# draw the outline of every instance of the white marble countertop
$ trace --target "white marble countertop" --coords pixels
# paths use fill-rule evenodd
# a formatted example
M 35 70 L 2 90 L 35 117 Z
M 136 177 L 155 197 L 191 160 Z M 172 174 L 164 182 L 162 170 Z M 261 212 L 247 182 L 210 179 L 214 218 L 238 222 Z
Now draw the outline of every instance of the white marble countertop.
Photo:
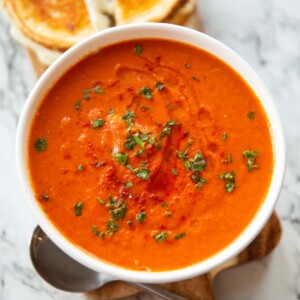
M 277 207 L 283 226 L 283 237 L 279 246 L 270 256 L 262 260 L 224 272 L 217 277 L 214 286 L 216 300 L 263 300 L 267 299 L 278 300 L 300 300 L 300 129 L 300 0 L 203 0 L 199 2 L 199 7 L 204 24 L 206 33 L 224 42 L 247 60 L 259 74 L 273 95 L 282 120 L 286 135 L 287 151 L 287 172 L 282 192 Z M 8 22 L 4 16 L 0 14 L 0 160 L 0 296 L 1 300 L 37 299 L 41 300 L 58 299 L 86 299 L 83 295 L 68 294 L 54 289 L 41 280 L 31 266 L 28 250 L 29 239 L 36 222 L 26 203 L 17 179 L 14 150 L 16 127 L 23 104 L 34 83 L 34 76 L 22 48 L 10 38 Z M 151 299 L 147 295 L 139 299 Z

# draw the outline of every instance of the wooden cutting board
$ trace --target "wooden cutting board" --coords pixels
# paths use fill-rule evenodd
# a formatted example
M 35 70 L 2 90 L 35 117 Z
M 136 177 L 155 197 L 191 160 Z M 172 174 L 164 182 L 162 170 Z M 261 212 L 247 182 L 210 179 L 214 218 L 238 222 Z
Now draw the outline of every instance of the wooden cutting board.
M 282 229 L 276 213 L 274 213 L 262 231 L 248 247 L 238 255 L 206 274 L 188 280 L 166 284 L 162 284 L 161 287 L 165 288 L 187 299 L 194 300 L 213 300 L 214 298 L 212 287 L 212 283 L 217 274 L 224 270 L 232 267 L 236 267 L 241 264 L 262 258 L 269 254 L 278 244 L 281 236 Z M 89 300 L 114 300 L 121 299 L 138 294 L 139 290 L 121 281 L 116 281 L 109 283 L 97 290 L 86 294 Z M 47 68 L 40 64 L 35 55 L 30 50 L 25 49 L 34 72 L 37 78 L 39 78 Z M 187 26 L 203 31 L 203 27 L 199 17 L 196 13 L 189 18 Z

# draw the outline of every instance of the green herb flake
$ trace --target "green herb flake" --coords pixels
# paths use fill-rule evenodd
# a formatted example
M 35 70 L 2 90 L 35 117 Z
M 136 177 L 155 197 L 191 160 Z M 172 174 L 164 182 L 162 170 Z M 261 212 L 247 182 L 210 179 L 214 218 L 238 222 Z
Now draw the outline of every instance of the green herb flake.
M 167 217 L 172 217 L 173 213 L 168 210 L 166 210 L 166 213 Z
M 145 168 L 142 168 L 140 169 L 137 168 L 133 170 L 134 174 L 138 177 L 145 180 L 148 179 L 149 179 L 150 175 L 150 170 Z
M 105 237 L 105 233 L 102 232 L 97 230 L 97 226 L 95 225 L 93 225 L 92 228 L 92 232 L 97 236 L 103 239 L 104 241 Z
M 106 202 L 99 197 L 98 196 L 97 200 L 100 204 L 105 205 L 106 205 Z
M 80 172 L 84 171 L 83 170 L 83 168 L 82 164 L 80 164 L 77 166 L 77 170 Z
M 181 233 L 177 235 L 174 235 L 174 239 L 176 239 L 177 240 L 182 238 L 186 236 L 186 233 L 184 232 Z
M 49 200 L 49 196 L 45 194 L 41 194 L 40 197 L 42 200 L 47 201 Z
M 77 216 L 81 216 L 83 207 L 84 207 L 84 203 L 82 202 L 78 202 L 76 203 L 75 203 L 74 207 L 76 217 Z
M 134 186 L 133 185 L 133 183 L 131 182 L 124 182 L 124 186 L 127 188 Z
M 140 93 L 141 94 L 143 94 L 146 99 L 152 99 L 152 90 L 149 88 L 145 86 L 141 88 Z
M 190 68 L 192 66 L 188 63 L 186 63 L 185 66 L 186 68 Z
M 249 151 L 251 150 L 246 150 L 243 152 L 243 156 L 246 158 L 247 162 L 246 164 L 249 172 L 252 172 L 253 168 L 258 168 L 259 166 L 255 164 L 254 163 L 256 157 L 259 156 L 259 151 L 257 150 Z
M 79 99 L 74 105 L 74 109 L 76 110 L 80 110 L 81 106 L 81 100 Z
M 169 120 L 164 126 L 160 135 L 160 140 L 162 140 L 165 136 L 170 135 L 172 128 L 174 125 L 178 125 L 172 120 Z
M 255 112 L 253 111 L 249 111 L 247 114 L 248 118 L 251 120 L 253 120 L 255 117 Z
M 156 89 L 160 91 L 160 90 L 164 89 L 165 85 L 163 83 L 159 82 L 155 82 L 155 87 L 158 88 Z
M 127 221 L 127 225 L 130 227 L 133 226 L 133 222 L 131 221 Z
M 141 212 L 135 216 L 135 219 L 140 223 L 142 223 L 146 221 L 146 212 L 143 211 Z
M 130 111 L 126 110 L 124 115 L 122 115 L 122 120 L 124 120 L 126 124 L 127 130 L 130 130 L 133 125 L 134 117 L 135 117 L 135 113 L 134 111 Z
M 92 92 L 94 92 L 98 94 L 104 94 L 104 90 L 102 90 L 98 87 L 100 86 L 97 86 L 90 89 L 87 89 L 83 90 L 83 96 L 85 100 L 89 100 L 90 99 L 90 95 L 88 95 Z
M 107 222 L 106 225 L 107 232 L 106 232 L 108 236 L 111 236 L 113 233 L 118 231 L 118 225 L 115 221 L 111 220 Z
M 115 199 L 111 197 L 110 196 L 108 205 L 109 207 L 109 212 L 112 217 L 112 220 L 123 220 L 126 214 L 127 210 L 126 203 L 123 199 L 123 201 L 117 201 L 117 203 L 116 204 L 111 202 L 112 200 L 110 199 Z
M 41 152 L 45 150 L 47 146 L 47 139 L 45 138 L 39 138 L 35 141 L 34 145 L 36 152 L 40 153 Z
M 138 145 L 142 148 L 144 148 L 145 144 L 145 143 L 140 137 L 139 133 L 138 132 L 134 134 L 133 137 L 137 145 Z
M 225 131 L 222 135 L 222 140 L 225 141 L 227 140 L 227 134 Z
M 172 172 L 175 177 L 176 175 L 177 177 L 178 173 L 175 167 L 174 169 L 173 167 Z
M 141 156 L 144 152 L 144 151 L 140 149 L 140 150 L 137 151 L 135 155 L 137 157 Z
M 164 203 L 161 204 L 161 207 L 167 207 L 168 205 L 168 204 L 164 202 Z
M 173 106 L 169 104 L 167 106 L 168 111 L 169 110 L 173 110 Z
M 221 178 L 225 183 L 225 188 L 228 193 L 230 193 L 236 188 L 235 179 L 235 173 L 233 172 L 225 172 L 221 174 Z
M 160 242 L 166 239 L 167 239 L 167 232 L 160 232 L 162 233 L 158 233 L 152 236 L 157 240 L 155 241 Z
M 136 55 L 140 56 L 142 53 L 143 49 L 141 45 L 137 44 L 135 47 L 135 51 Z
M 114 114 L 114 108 L 112 108 L 114 107 L 110 108 L 108 114 L 110 115 Z
M 96 118 L 97 119 L 92 120 L 92 127 L 95 129 L 99 127 L 102 127 L 105 123 L 106 121 L 104 119 L 100 119 Z
M 125 165 L 128 159 L 128 155 L 127 154 L 119 153 L 113 153 L 112 156 L 116 159 L 118 163 Z
M 207 179 L 206 181 L 205 179 L 200 177 L 199 172 L 195 172 L 191 175 L 191 179 L 196 183 L 195 186 L 198 190 L 202 189 L 204 183 L 207 183 Z
M 232 163 L 232 155 L 229 153 L 227 156 L 227 161 L 228 163 Z

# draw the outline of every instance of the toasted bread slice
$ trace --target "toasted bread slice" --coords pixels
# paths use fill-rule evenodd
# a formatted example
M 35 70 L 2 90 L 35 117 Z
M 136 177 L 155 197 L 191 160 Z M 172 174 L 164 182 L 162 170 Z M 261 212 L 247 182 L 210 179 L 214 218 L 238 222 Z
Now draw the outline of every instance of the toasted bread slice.
M 9 16 L 18 29 L 24 33 L 24 35 L 28 37 L 35 42 L 51 49 L 58 50 L 65 50 L 67 49 L 80 40 L 93 33 L 94 30 L 91 24 L 84 0 L 4 0 L 4 6 Z
M 115 0 L 114 4 L 115 8 L 115 15 L 116 25 L 134 22 L 158 22 L 163 20 L 176 8 L 178 4 L 182 0 Z
M 113 2 L 110 0 L 85 0 L 86 5 L 88 13 L 89 13 L 90 20 L 95 31 L 97 31 L 102 30 L 111 26 L 111 22 L 113 11 Z
M 185 23 L 188 17 L 194 12 L 196 4 L 196 0 L 181 0 L 171 13 L 164 19 L 164 22 L 169 23 L 181 25 Z
M 43 46 L 33 41 L 23 34 L 16 26 L 12 25 L 10 29 L 11 36 L 17 41 L 24 46 L 32 51 L 36 56 L 42 65 L 47 66 L 48 66 L 58 58 L 62 53 L 62 52 L 55 50 L 50 49 Z

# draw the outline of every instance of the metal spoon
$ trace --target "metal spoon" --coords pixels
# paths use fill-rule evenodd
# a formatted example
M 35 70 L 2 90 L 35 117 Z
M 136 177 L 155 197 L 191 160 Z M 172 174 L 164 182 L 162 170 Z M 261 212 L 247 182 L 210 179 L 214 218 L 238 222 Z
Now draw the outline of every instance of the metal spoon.
M 38 225 L 33 233 L 30 245 L 30 254 L 33 265 L 40 276 L 51 285 L 61 290 L 72 292 L 85 292 L 94 290 L 112 281 L 118 280 L 94 271 L 82 265 L 67 255 L 54 244 L 42 230 Z M 162 299 L 185 300 L 185 298 L 174 294 L 164 289 L 154 285 L 126 282 L 129 284 L 148 293 L 161 297 Z

